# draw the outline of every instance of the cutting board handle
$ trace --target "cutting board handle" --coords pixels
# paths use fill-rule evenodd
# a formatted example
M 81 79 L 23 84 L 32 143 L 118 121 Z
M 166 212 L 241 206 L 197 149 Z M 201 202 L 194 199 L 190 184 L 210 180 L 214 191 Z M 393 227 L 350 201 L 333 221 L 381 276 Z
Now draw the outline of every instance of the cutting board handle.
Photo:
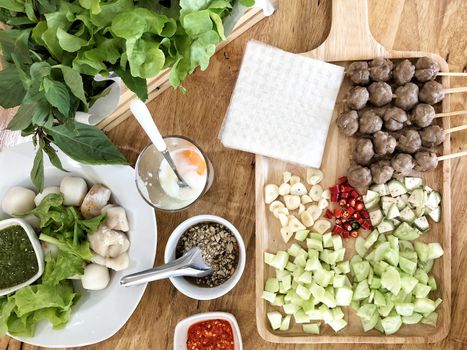
M 368 17 L 368 0 L 332 0 L 332 17 L 331 28 L 328 36 L 324 42 L 317 48 L 305 54 L 314 57 L 325 57 L 329 61 L 333 61 L 346 60 L 347 57 L 354 57 L 355 60 L 372 58 L 385 55 L 386 51 L 384 47 L 376 41 L 370 31 Z

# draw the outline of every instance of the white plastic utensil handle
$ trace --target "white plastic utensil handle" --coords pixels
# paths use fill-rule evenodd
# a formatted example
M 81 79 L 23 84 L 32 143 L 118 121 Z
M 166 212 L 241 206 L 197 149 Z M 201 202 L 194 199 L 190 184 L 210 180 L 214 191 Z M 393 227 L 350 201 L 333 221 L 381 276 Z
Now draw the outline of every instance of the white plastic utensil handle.
M 130 104 L 130 109 L 138 122 L 146 133 L 158 151 L 162 152 L 167 149 L 165 142 L 152 117 L 150 112 L 144 102 L 138 99 L 135 99 Z

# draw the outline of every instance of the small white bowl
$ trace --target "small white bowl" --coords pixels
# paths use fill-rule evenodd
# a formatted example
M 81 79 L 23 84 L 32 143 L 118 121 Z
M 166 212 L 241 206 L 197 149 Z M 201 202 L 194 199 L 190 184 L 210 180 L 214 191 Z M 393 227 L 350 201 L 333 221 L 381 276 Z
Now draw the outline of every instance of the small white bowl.
M 24 229 L 28 236 L 34 250 L 37 259 L 38 265 L 38 272 L 32 277 L 28 280 L 22 283 L 12 287 L 3 289 L 0 290 L 0 296 L 6 295 L 26 286 L 36 281 L 42 274 L 44 270 L 43 252 L 39 241 L 34 230 L 25 220 L 17 218 L 12 218 L 0 221 L 0 231 L 8 227 L 18 225 Z
M 175 329 L 174 336 L 174 350 L 187 350 L 186 344 L 187 342 L 187 335 L 189 327 L 194 324 L 200 322 L 215 319 L 228 320 L 232 328 L 234 339 L 234 350 L 243 350 L 242 338 L 238 324 L 235 317 L 232 314 L 224 312 L 208 312 L 194 315 L 184 319 L 178 323 Z
M 191 298 L 198 300 L 210 300 L 218 298 L 226 294 L 237 284 L 241 277 L 244 270 L 246 258 L 246 252 L 243 240 L 238 230 L 228 221 L 220 217 L 212 215 L 199 215 L 188 219 L 180 224 L 173 232 L 169 238 L 165 250 L 164 258 L 165 264 L 176 259 L 176 246 L 181 236 L 191 227 L 199 223 L 210 222 L 221 224 L 230 230 L 237 240 L 239 248 L 239 255 L 238 264 L 234 273 L 229 279 L 219 286 L 210 288 L 197 286 L 183 277 L 170 277 L 171 281 L 178 291 Z

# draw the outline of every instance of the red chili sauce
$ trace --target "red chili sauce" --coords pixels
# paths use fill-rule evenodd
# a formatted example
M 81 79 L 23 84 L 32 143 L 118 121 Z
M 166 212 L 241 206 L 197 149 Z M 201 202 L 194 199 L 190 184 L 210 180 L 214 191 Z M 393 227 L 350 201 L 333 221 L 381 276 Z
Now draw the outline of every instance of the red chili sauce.
M 188 329 L 187 346 L 187 350 L 234 350 L 234 340 L 232 327 L 228 321 L 219 319 L 210 320 L 201 322 L 194 324 Z

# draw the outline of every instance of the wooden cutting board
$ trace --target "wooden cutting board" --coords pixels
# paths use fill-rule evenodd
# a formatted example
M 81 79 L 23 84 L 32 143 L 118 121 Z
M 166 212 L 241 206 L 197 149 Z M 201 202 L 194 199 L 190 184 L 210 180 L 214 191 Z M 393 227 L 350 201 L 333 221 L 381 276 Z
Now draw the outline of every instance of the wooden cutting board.
M 282 172 L 288 170 L 305 178 L 305 169 L 299 166 L 257 155 L 256 161 L 256 317 L 259 334 L 267 341 L 281 343 L 428 343 L 441 341 L 448 334 L 450 326 L 451 294 L 451 226 L 450 191 L 450 160 L 441 162 L 434 172 L 420 174 L 429 186 L 442 193 L 442 213 L 441 222 L 437 224 L 430 222 L 431 230 L 421 237 L 422 241 L 442 243 L 445 255 L 436 261 L 433 270 L 438 286 L 438 296 L 444 300 L 438 309 L 439 313 L 437 327 L 422 324 L 403 326 L 396 334 L 385 336 L 375 330 L 364 333 L 359 318 L 350 307 L 344 308 L 349 325 L 337 334 L 328 326 L 321 326 L 321 335 L 306 335 L 297 324 L 287 332 L 272 330 L 265 314 L 273 309 L 261 296 L 266 278 L 273 276 L 274 270 L 263 263 L 263 253 L 287 249 L 288 245 L 283 242 L 280 236 L 280 224 L 264 203 L 263 188 L 266 183 L 281 183 Z M 376 57 L 384 57 L 395 59 L 429 56 L 439 63 L 442 71 L 448 71 L 448 64 L 439 56 L 431 53 L 421 52 L 387 50 L 373 38 L 369 28 L 367 0 L 333 0 L 332 9 L 332 23 L 329 35 L 323 44 L 317 48 L 302 55 L 346 66 L 352 61 L 370 60 Z M 349 165 L 355 140 L 339 134 L 335 120 L 344 107 L 342 100 L 350 85 L 346 78 L 338 97 L 328 135 L 321 168 L 326 176 L 321 184 L 324 189 L 334 184 L 339 176 L 344 176 Z M 345 243 L 347 260 L 354 255 L 354 239 L 347 239 Z M 437 154 L 450 154 L 450 141 L 448 137 Z M 436 112 L 447 111 L 449 107 L 449 95 L 446 96 L 441 105 Z M 444 130 L 450 127 L 449 118 L 441 118 Z M 442 82 L 445 87 L 449 88 L 449 77 L 443 77 Z

